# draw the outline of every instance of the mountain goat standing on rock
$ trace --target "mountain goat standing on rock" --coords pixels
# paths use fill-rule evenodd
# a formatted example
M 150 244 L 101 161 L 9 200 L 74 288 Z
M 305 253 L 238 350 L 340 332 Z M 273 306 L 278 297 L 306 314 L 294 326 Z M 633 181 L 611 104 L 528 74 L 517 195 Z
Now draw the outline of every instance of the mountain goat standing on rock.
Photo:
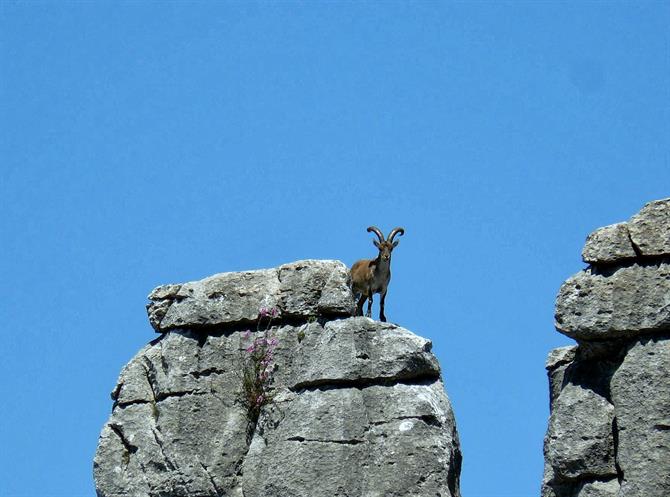
M 393 228 L 386 241 L 381 231 L 376 226 L 369 226 L 366 231 L 375 233 L 379 239 L 372 242 L 378 248 L 379 253 L 376 259 L 372 260 L 365 259 L 355 262 L 351 268 L 352 288 L 355 297 L 360 296 L 357 304 L 355 316 L 363 316 L 363 304 L 368 300 L 366 316 L 370 318 L 374 292 L 381 294 L 379 321 L 386 322 L 384 311 L 385 299 L 391 275 L 390 269 L 391 253 L 398 244 L 398 241 L 392 242 L 396 235 L 404 236 L 404 229 L 400 227 Z

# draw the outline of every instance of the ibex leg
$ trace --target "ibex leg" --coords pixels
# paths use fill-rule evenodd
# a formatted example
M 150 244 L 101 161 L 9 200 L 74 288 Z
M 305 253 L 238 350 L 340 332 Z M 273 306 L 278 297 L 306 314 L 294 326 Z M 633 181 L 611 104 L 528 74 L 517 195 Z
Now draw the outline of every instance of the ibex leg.
M 367 296 L 363 294 L 362 294 L 357 304 L 355 315 L 358 316 L 362 316 L 363 314 L 363 307 L 364 303 L 367 298 Z

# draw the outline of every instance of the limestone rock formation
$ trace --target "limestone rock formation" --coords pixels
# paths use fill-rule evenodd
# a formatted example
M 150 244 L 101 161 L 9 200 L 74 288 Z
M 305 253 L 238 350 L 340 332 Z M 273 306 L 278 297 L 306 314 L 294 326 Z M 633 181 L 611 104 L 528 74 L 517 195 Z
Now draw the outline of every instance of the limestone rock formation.
M 431 350 L 431 342 L 393 324 L 374 321 L 364 317 L 350 317 L 354 307 L 345 265 L 335 261 L 301 261 L 274 269 L 217 275 L 197 282 L 159 287 L 151 293 L 148 311 L 151 323 L 161 336 L 147 345 L 123 368 L 113 394 L 113 411 L 101 434 L 93 466 L 98 497 L 219 496 L 254 497 L 406 497 L 460 497 L 459 480 L 461 457 L 454 416 L 441 379 L 439 365 Z M 264 405 L 257 421 L 250 421 L 246 410 L 238 400 L 242 385 L 240 369 L 248 342 L 263 333 L 278 339 L 273 360 L 272 401 Z M 257 325 L 261 306 L 277 309 L 277 317 Z
M 649 203 L 629 221 L 598 229 L 588 237 L 583 252 L 584 261 L 590 264 L 587 269 L 569 278 L 560 289 L 556 304 L 556 327 L 558 331 L 577 340 L 578 345 L 552 351 L 546 364 L 549 375 L 551 415 L 545 442 L 545 472 L 542 491 L 544 497 L 670 497 L 670 198 Z

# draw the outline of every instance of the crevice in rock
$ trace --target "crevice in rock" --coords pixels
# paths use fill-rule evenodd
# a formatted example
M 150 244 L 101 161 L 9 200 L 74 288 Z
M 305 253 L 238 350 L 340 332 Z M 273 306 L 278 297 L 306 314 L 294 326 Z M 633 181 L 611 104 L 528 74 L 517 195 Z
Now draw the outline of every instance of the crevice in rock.
M 238 478 L 243 476 L 243 466 L 251 444 L 247 444 L 247 449 L 235 463 L 233 466 L 233 475 Z
M 619 463 L 618 451 L 619 443 L 619 433 L 616 415 L 612 422 L 613 444 L 613 449 L 614 451 L 613 456 L 615 467 L 617 474 L 616 476 L 620 485 L 624 481 L 624 473 Z
M 427 425 L 436 427 L 441 428 L 442 424 L 436 416 L 432 415 L 423 415 L 419 416 L 409 416 L 399 418 L 401 419 L 417 419 L 422 421 Z
M 385 378 L 375 377 L 377 378 L 333 379 L 325 378 L 300 382 L 289 388 L 291 392 L 308 391 L 323 391 L 335 389 L 342 389 L 351 388 L 362 389 L 374 386 L 391 386 L 399 384 L 412 385 L 430 385 L 440 379 L 439 373 L 433 372 L 425 372 L 414 375 L 409 374 L 405 376 L 400 375 Z
M 222 369 L 214 367 L 213 367 L 200 371 L 193 371 L 189 373 L 192 376 L 196 379 L 209 376 L 216 374 L 225 374 L 225 372 L 227 372 Z
M 209 392 L 193 391 L 177 391 L 173 392 L 169 392 L 161 393 L 156 397 L 156 402 L 160 402 L 168 398 L 178 398 L 190 395 L 196 396 L 200 396 L 209 395 Z
M 400 416 L 392 418 L 386 420 L 370 422 L 370 426 L 378 426 L 388 424 L 394 421 L 411 420 L 417 420 L 422 422 L 429 426 L 439 427 L 440 428 L 443 426 L 437 417 L 431 414 L 427 414 L 425 415 L 416 415 Z
M 586 471 L 574 477 L 569 477 L 565 476 L 561 477 L 556 477 L 547 483 L 552 487 L 572 485 L 576 487 L 589 483 L 600 482 L 607 482 L 618 478 L 618 474 L 607 474 L 591 473 Z
M 635 330 L 635 335 L 620 337 L 606 337 L 586 340 L 584 339 L 575 339 L 581 350 L 577 350 L 585 360 L 585 349 L 590 347 L 593 348 L 599 347 L 604 352 L 610 350 L 605 355 L 613 355 L 617 353 L 625 353 L 627 347 L 635 343 L 650 340 L 663 340 L 670 339 L 670 322 L 666 326 Z M 615 332 L 618 330 L 609 330 Z
M 592 263 L 585 271 L 590 271 L 591 274 L 605 277 L 609 277 L 615 274 L 618 270 L 634 266 L 646 267 L 659 266 L 662 264 L 670 264 L 670 255 L 666 254 L 660 255 L 644 255 L 640 253 L 634 258 L 627 258 L 608 263 Z M 638 249 L 633 243 L 633 247 L 637 254 Z
M 208 469 L 207 466 L 200 461 L 198 461 L 200 465 L 208 477 L 217 496 L 225 495 L 225 492 L 218 488 L 218 486 L 215 481 Z
M 152 361 L 147 358 L 146 356 L 142 356 L 143 363 L 143 367 L 147 381 L 149 387 L 151 392 L 153 401 L 156 402 L 157 400 L 157 396 L 156 392 L 157 388 L 156 379 L 156 372 Z
M 115 433 L 121 442 L 123 446 L 125 451 L 122 457 L 125 467 L 127 467 L 130 461 L 130 456 L 138 451 L 138 447 L 130 443 L 128 439 L 124 435 L 122 427 L 118 424 L 114 423 L 109 424 L 111 430 Z
M 160 412 L 158 408 L 158 400 L 156 392 L 157 387 L 156 382 L 156 372 L 153 364 L 146 356 L 142 356 L 144 364 L 142 366 L 144 370 L 146 379 L 151 392 L 152 398 L 150 402 L 152 409 L 152 415 L 155 423 L 157 421 L 160 415 Z
M 116 409 L 117 407 L 121 409 L 124 409 L 130 406 L 144 404 L 152 404 L 152 401 L 151 401 L 144 399 L 134 399 L 134 400 L 122 402 L 118 402 L 114 404 L 113 408 Z
M 632 248 L 635 253 L 637 258 L 644 258 L 644 254 L 642 252 L 640 248 L 634 241 L 631 234 L 629 229 L 627 228 L 626 227 L 626 231 L 628 235 L 628 238 L 630 242 Z
M 346 445 L 358 445 L 366 442 L 363 440 L 354 439 L 342 440 L 320 439 L 311 439 L 299 436 L 293 436 L 295 437 L 290 437 L 286 439 L 286 441 L 309 442 L 326 443 L 330 443 Z
M 424 415 L 414 416 L 401 416 L 394 419 L 402 420 L 415 419 L 421 421 L 427 425 L 440 428 L 443 426 L 439 419 L 435 415 L 429 414 Z
M 159 350 L 160 354 L 160 360 L 161 368 L 163 372 L 163 374 L 167 376 L 169 371 L 169 364 L 164 354 L 163 353 L 163 345 L 161 342 L 161 346 Z M 154 370 L 154 379 L 155 377 L 155 368 Z M 153 368 L 153 363 L 152 366 Z
M 220 337 L 224 336 L 228 337 L 235 333 L 250 330 L 255 333 L 255 327 L 258 322 L 257 318 L 252 319 L 241 319 L 233 323 L 211 324 L 207 324 L 189 323 L 187 326 L 183 325 L 175 326 L 165 329 L 161 328 L 159 332 L 163 334 L 180 331 L 187 330 L 193 333 L 196 340 L 200 343 L 204 344 L 207 336 Z M 353 315 L 346 313 L 321 313 L 315 316 L 300 316 L 283 314 L 272 320 L 273 326 L 282 327 L 286 326 L 299 327 L 316 321 L 323 326 L 328 322 L 351 318 Z
M 149 345 L 154 346 L 161 342 L 165 337 L 166 335 L 166 333 L 162 332 L 160 336 L 150 341 L 149 340 Z
M 176 468 L 175 464 L 170 459 L 165 452 L 163 443 L 162 438 L 162 434 L 159 429 L 157 425 L 151 429 L 155 441 L 166 463 L 167 468 L 171 470 L 175 470 Z

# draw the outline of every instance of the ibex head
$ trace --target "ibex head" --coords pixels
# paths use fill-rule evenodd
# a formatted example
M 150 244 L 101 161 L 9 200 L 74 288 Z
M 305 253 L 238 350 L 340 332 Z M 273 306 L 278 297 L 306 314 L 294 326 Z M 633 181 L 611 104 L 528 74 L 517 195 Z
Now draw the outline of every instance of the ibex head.
M 374 232 L 377 236 L 379 240 L 373 240 L 374 245 L 379 249 L 379 257 L 384 261 L 389 261 L 391 257 L 391 253 L 398 244 L 400 242 L 393 240 L 396 235 L 404 236 L 404 229 L 400 227 L 394 228 L 390 233 L 386 241 L 381 231 L 376 226 L 371 226 L 367 228 L 367 232 Z

